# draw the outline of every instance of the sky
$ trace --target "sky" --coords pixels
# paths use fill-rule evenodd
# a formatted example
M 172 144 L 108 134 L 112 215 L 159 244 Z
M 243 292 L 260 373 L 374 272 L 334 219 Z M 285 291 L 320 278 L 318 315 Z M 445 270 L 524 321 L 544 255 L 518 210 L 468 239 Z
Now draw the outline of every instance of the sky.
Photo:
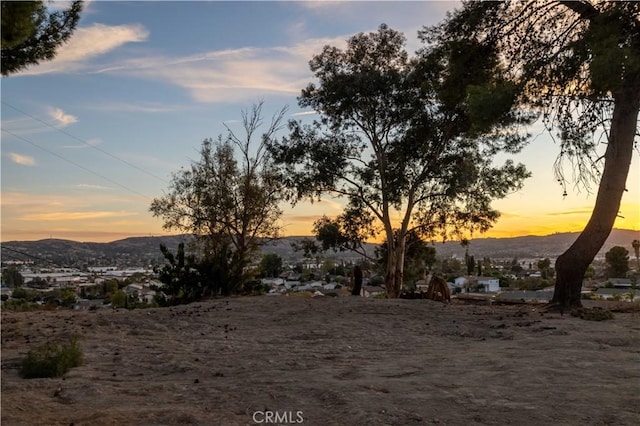
M 79 25 L 68 43 L 60 48 L 55 59 L 1 79 L 1 241 L 54 238 L 104 242 L 135 236 L 156 236 L 175 232 L 162 229 L 162 221 L 149 213 L 150 202 L 168 190 L 172 173 L 196 160 L 202 141 L 225 133 L 225 125 L 236 127 L 242 112 L 262 99 L 266 118 L 288 105 L 287 119 L 305 119 L 310 111 L 298 107 L 296 98 L 313 77 L 307 62 L 327 44 L 342 47 L 346 39 L 359 32 L 375 31 L 382 22 L 407 36 L 407 51 L 413 54 L 421 46 L 416 33 L 423 26 L 436 24 L 460 3 L 440 1 L 386 2 L 197 2 L 95 1 L 86 3 Z M 519 154 L 509 157 L 525 164 L 532 173 L 522 190 L 492 204 L 502 215 L 492 230 L 476 237 L 505 237 L 579 231 L 585 226 L 595 201 L 595 193 L 570 187 L 565 197 L 553 174 L 553 163 L 560 147 L 537 125 L 532 126 L 533 141 Z M 283 236 L 310 235 L 313 221 L 322 215 L 335 216 L 341 212 L 342 202 L 328 197 L 315 204 L 283 205 Z M 636 151 L 616 228 L 640 230 L 640 193 L 638 155 Z

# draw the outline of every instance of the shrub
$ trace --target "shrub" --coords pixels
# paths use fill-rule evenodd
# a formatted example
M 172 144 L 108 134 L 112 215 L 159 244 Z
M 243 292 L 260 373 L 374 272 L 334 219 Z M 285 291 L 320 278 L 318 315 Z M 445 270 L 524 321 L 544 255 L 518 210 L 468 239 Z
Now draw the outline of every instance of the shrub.
M 24 378 L 39 378 L 60 377 L 74 367 L 82 365 L 83 361 L 83 354 L 77 340 L 77 336 L 73 335 L 66 346 L 59 343 L 48 343 L 28 352 L 27 356 L 23 359 L 19 373 Z
M 2 309 L 6 310 L 15 311 L 20 311 L 20 312 L 36 310 L 39 307 L 35 304 L 31 303 L 24 299 L 11 299 L 2 303 Z
M 614 318 L 613 313 L 609 310 L 596 307 L 594 308 L 579 308 L 572 311 L 570 315 L 578 317 L 585 320 L 596 321 L 610 320 Z
M 121 290 L 119 290 L 112 294 L 110 299 L 111 303 L 114 308 L 124 308 L 126 304 L 127 300 L 127 296 L 125 292 Z
M 27 297 L 27 291 L 23 288 L 15 288 L 12 294 L 12 298 L 15 299 L 26 299 Z

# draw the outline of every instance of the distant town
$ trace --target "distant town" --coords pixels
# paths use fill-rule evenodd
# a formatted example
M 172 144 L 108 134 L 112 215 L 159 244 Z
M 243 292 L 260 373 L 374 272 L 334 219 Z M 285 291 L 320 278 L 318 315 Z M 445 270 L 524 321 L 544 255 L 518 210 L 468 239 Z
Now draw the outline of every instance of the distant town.
M 44 240 L 37 242 L 17 242 L 3 243 L 1 296 L 5 308 L 28 309 L 40 307 L 86 309 L 121 308 L 139 308 L 155 306 L 163 285 L 159 280 L 154 266 L 161 266 L 164 261 L 156 248 L 160 243 L 177 245 L 185 236 L 133 239 L 113 243 L 116 247 L 96 249 L 99 245 L 61 240 Z M 520 237 L 534 255 L 520 256 L 525 248 L 511 250 L 514 256 L 496 258 L 501 246 L 514 244 L 514 239 L 488 239 L 464 248 L 457 244 L 436 244 L 436 260 L 427 271 L 412 271 L 409 266 L 405 274 L 405 292 L 415 295 L 427 290 L 428 274 L 435 273 L 445 278 L 453 297 L 477 297 L 501 301 L 548 302 L 553 295 L 555 255 L 540 257 L 540 246 L 554 252 L 563 248 L 550 248 L 549 237 Z M 365 274 L 361 296 L 366 297 L 385 297 L 384 280 L 372 263 L 350 252 L 328 252 L 312 257 L 306 257 L 292 248 L 302 236 L 266 244 L 250 268 L 259 283 L 257 293 L 276 296 L 295 293 L 318 297 L 349 294 L 351 268 L 356 264 L 362 265 Z M 606 252 L 596 258 L 584 279 L 582 293 L 585 299 L 640 301 L 638 288 L 639 260 L 632 246 L 630 237 L 637 237 L 638 232 L 617 230 L 603 250 L 622 252 L 618 271 L 614 273 Z M 277 267 L 265 270 L 264 259 L 276 260 Z M 626 248 L 615 243 L 627 240 Z M 537 244 L 533 244 L 526 238 L 537 238 Z M 374 252 L 375 244 L 368 247 Z

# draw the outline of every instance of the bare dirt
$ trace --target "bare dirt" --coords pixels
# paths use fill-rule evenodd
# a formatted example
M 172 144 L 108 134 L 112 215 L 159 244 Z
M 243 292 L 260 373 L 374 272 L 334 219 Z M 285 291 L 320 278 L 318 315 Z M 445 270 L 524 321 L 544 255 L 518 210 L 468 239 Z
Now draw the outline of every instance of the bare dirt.
M 544 313 L 534 305 L 500 306 L 445 304 L 423 300 L 377 300 L 354 297 L 273 297 L 264 296 L 213 300 L 180 307 L 138 310 L 2 312 L 2 350 L 1 425 L 242 425 L 265 424 L 343 425 L 639 425 L 640 414 L 640 317 L 638 312 L 615 313 L 613 320 L 595 322 L 557 313 Z M 28 350 L 49 341 L 64 341 L 76 333 L 85 355 L 85 365 L 73 369 L 62 378 L 24 380 L 18 376 L 19 365 Z

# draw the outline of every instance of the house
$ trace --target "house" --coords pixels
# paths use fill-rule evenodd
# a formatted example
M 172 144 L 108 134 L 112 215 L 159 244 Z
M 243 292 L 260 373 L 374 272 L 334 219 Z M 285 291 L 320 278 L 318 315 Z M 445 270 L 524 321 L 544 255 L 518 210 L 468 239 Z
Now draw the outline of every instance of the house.
M 280 286 L 284 285 L 285 281 L 283 278 L 262 278 L 261 281 L 262 284 L 270 288 L 276 288 Z
M 126 293 L 128 297 L 136 301 L 137 302 L 141 302 L 149 304 L 153 302 L 154 297 L 157 293 L 141 283 L 135 283 L 129 285 L 124 288 L 124 292 Z
M 428 289 L 428 282 L 426 279 L 422 279 L 415 282 L 416 291 L 419 292 L 426 292 Z
M 607 284 L 611 284 L 614 288 L 625 289 L 629 289 L 633 286 L 632 285 L 631 279 L 625 278 L 610 278 L 607 280 Z
M 363 297 L 375 297 L 380 295 L 385 294 L 385 290 L 383 287 L 377 286 L 363 286 L 362 293 Z
M 470 276 L 464 277 L 459 277 L 454 280 L 453 287 L 455 288 L 468 289 L 472 289 L 476 291 L 489 292 L 499 292 L 500 288 L 499 279 L 494 277 Z

